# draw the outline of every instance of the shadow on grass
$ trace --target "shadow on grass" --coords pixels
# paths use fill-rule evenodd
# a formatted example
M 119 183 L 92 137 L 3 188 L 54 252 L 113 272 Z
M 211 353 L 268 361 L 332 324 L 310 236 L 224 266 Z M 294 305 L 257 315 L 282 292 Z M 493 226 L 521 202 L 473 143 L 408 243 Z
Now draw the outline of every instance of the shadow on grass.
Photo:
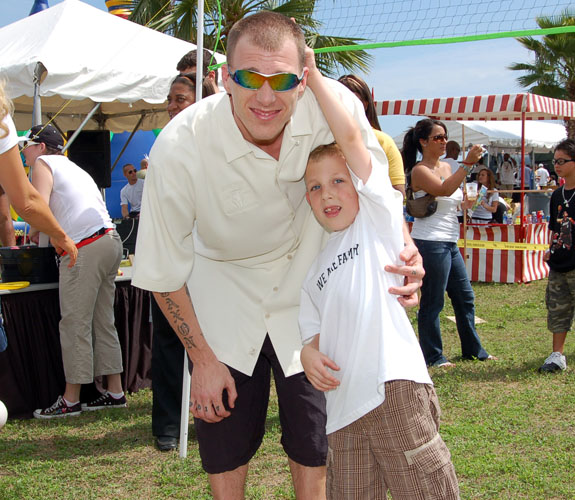
M 434 368 L 430 369 L 430 374 L 434 382 L 438 382 L 455 377 L 459 379 L 464 379 L 471 382 L 493 382 L 497 381 L 506 382 L 518 382 L 534 376 L 542 377 L 549 376 L 554 376 L 569 375 L 568 373 L 550 374 L 539 374 L 538 370 L 541 365 L 541 359 L 526 361 L 519 364 L 515 362 L 511 365 L 502 361 L 485 361 L 487 362 L 464 360 L 461 358 L 452 358 L 456 365 L 454 368 Z
M 105 414 L 101 412 L 89 412 L 79 416 L 56 420 L 43 421 L 27 420 L 28 429 L 16 429 L 14 435 L 24 434 L 28 436 L 36 435 L 39 437 L 27 439 L 22 437 L 8 439 L 10 435 L 5 433 L 0 434 L 0 452 L 6 465 L 42 460 L 53 461 L 73 460 L 83 457 L 95 458 L 115 455 L 119 452 L 125 453 L 140 452 L 142 448 L 149 447 L 154 448 L 154 439 L 148 414 L 118 410 L 107 410 Z M 188 433 L 189 446 L 197 446 L 195 431 L 191 423 Z M 53 433 L 48 432 L 52 425 Z

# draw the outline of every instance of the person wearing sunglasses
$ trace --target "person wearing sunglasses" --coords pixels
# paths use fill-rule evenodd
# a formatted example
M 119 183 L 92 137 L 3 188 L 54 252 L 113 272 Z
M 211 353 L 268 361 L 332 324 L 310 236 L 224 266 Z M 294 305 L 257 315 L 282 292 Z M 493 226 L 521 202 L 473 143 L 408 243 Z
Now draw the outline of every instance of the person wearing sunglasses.
M 190 403 L 203 467 L 208 474 L 213 496 L 217 499 L 243 498 L 249 462 L 261 444 L 264 433 L 272 370 L 279 403 L 283 447 L 287 453 L 297 498 L 325 498 L 325 467 L 327 452 L 325 398 L 306 379 L 299 357 L 302 345 L 297 321 L 301 283 L 327 235 L 315 220 L 305 200 L 304 174 L 309 154 L 317 145 L 332 143 L 333 136 L 312 91 L 306 89 L 305 42 L 302 30 L 290 19 L 278 13 L 262 11 L 238 21 L 228 33 L 227 64 L 221 69 L 226 92 L 204 99 L 174 117 L 158 137 L 150 154 L 151 165 L 143 200 L 133 284 L 151 291 L 185 348 L 192 363 Z M 407 245 L 400 255 L 406 265 L 389 268 L 407 279 L 407 284 L 392 289 L 402 304 L 415 304 L 423 272 L 420 257 L 408 234 L 403 233 Z M 330 80 L 330 86 L 359 123 L 368 148 L 387 167 L 387 161 L 369 125 L 360 102 L 342 85 Z
M 418 322 L 419 340 L 427 366 L 449 367 L 454 366 L 443 353 L 439 316 L 444 306 L 444 297 L 446 290 L 452 303 L 461 344 L 462 359 L 495 359 L 484 350 L 475 328 L 474 321 L 475 312 L 474 295 L 457 243 L 460 229 L 457 213 L 459 207 L 469 208 L 470 202 L 463 202 L 463 194 L 460 186 L 467 174 L 482 155 L 483 148 L 479 145 L 474 145 L 456 172 L 452 174 L 451 165 L 439 159 L 445 154 L 448 140 L 447 129 L 442 122 L 430 119 L 419 120 L 404 136 L 402 154 L 408 180 L 416 197 L 430 194 L 436 197 L 437 211 L 429 217 L 415 219 L 411 235 L 422 256 L 426 275 L 422 283 Z M 417 162 L 417 152 L 422 155 L 422 159 Z
M 120 192 L 121 208 L 122 216 L 124 219 L 131 218 L 137 218 L 139 215 L 141 206 L 141 202 L 144 186 L 144 180 L 137 177 L 137 170 L 133 164 L 125 164 L 123 167 L 123 173 L 129 183 L 123 187 Z
M 552 163 L 557 174 L 565 180 L 564 184 L 553 192 L 550 201 L 550 214 L 549 227 L 551 244 L 549 249 L 544 256 L 550 269 L 545 300 L 547 308 L 547 320 L 548 328 L 552 334 L 552 352 L 545 360 L 543 364 L 538 370 L 542 373 L 550 373 L 564 371 L 567 367 L 566 358 L 563 353 L 567 334 L 572 325 L 575 308 L 575 195 L 575 139 L 567 139 L 562 141 L 556 146 Z
M 59 298 L 61 318 L 59 326 L 63 368 L 66 382 L 64 391 L 50 407 L 34 410 L 33 416 L 38 419 L 56 419 L 80 415 L 84 411 L 127 407 L 122 387 L 122 353 L 114 321 L 115 280 L 122 256 L 122 243 L 108 212 L 100 190 L 90 175 L 63 154 L 64 139 L 54 126 L 48 124 L 32 127 L 23 154 L 27 164 L 32 170 L 31 178 L 33 184 L 78 248 L 77 263 L 72 269 L 66 266 L 70 258 L 67 254 L 62 256 L 59 268 Z M 80 393 L 82 384 L 91 384 L 96 376 L 107 376 L 107 392 L 86 404 L 80 404 Z

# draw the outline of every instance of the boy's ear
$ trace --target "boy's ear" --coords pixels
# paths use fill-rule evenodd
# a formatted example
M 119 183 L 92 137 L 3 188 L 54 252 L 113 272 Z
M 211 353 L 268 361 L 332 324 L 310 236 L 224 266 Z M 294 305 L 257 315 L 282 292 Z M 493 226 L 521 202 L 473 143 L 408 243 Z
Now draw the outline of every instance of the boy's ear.
M 309 193 L 306 189 L 306 199 L 309 205 L 311 206 L 310 198 Z

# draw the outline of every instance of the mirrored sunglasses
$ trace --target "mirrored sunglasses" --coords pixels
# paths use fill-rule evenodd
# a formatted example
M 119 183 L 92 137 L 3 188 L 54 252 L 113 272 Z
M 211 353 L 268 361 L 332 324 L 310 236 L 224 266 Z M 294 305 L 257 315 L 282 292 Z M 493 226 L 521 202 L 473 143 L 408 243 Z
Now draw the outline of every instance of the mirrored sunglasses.
M 568 162 L 575 162 L 575 160 L 571 159 L 565 159 L 561 158 L 559 159 L 555 159 L 551 160 L 551 161 L 554 166 L 557 165 L 561 166 Z
M 436 135 L 430 138 L 435 142 L 438 142 L 443 141 L 447 142 L 448 140 L 448 135 L 446 134 L 439 134 L 441 135 Z
M 303 79 L 304 73 L 299 78 L 296 74 L 288 73 L 279 73 L 268 75 L 249 70 L 236 70 L 234 73 L 230 72 L 229 74 L 233 81 L 242 87 L 251 90 L 257 90 L 261 88 L 266 81 L 267 81 L 272 89 L 277 92 L 284 92 L 294 89 Z

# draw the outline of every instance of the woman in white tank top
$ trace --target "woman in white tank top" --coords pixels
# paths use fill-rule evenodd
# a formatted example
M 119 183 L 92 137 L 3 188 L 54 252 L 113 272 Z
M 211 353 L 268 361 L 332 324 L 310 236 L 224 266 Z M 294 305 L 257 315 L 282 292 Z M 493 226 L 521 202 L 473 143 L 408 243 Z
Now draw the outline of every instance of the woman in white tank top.
M 425 119 L 420 121 L 405 134 L 402 152 L 404 167 L 415 196 L 422 196 L 428 193 L 436 197 L 438 204 L 437 211 L 432 216 L 415 220 L 411 234 L 422 256 L 426 274 L 422 284 L 420 306 L 418 317 L 419 341 L 428 366 L 454 366 L 443 354 L 439 315 L 444 305 L 444 295 L 447 290 L 453 306 L 464 359 L 494 359 L 483 348 L 474 326 L 474 294 L 457 243 L 459 236 L 458 207 L 464 202 L 460 186 L 467 173 L 481 156 L 482 148 L 478 145 L 473 146 L 460 168 L 452 174 L 450 165 L 438 159 L 444 155 L 448 138 L 445 125 L 438 120 Z M 422 156 L 422 161 L 416 162 L 418 150 Z

